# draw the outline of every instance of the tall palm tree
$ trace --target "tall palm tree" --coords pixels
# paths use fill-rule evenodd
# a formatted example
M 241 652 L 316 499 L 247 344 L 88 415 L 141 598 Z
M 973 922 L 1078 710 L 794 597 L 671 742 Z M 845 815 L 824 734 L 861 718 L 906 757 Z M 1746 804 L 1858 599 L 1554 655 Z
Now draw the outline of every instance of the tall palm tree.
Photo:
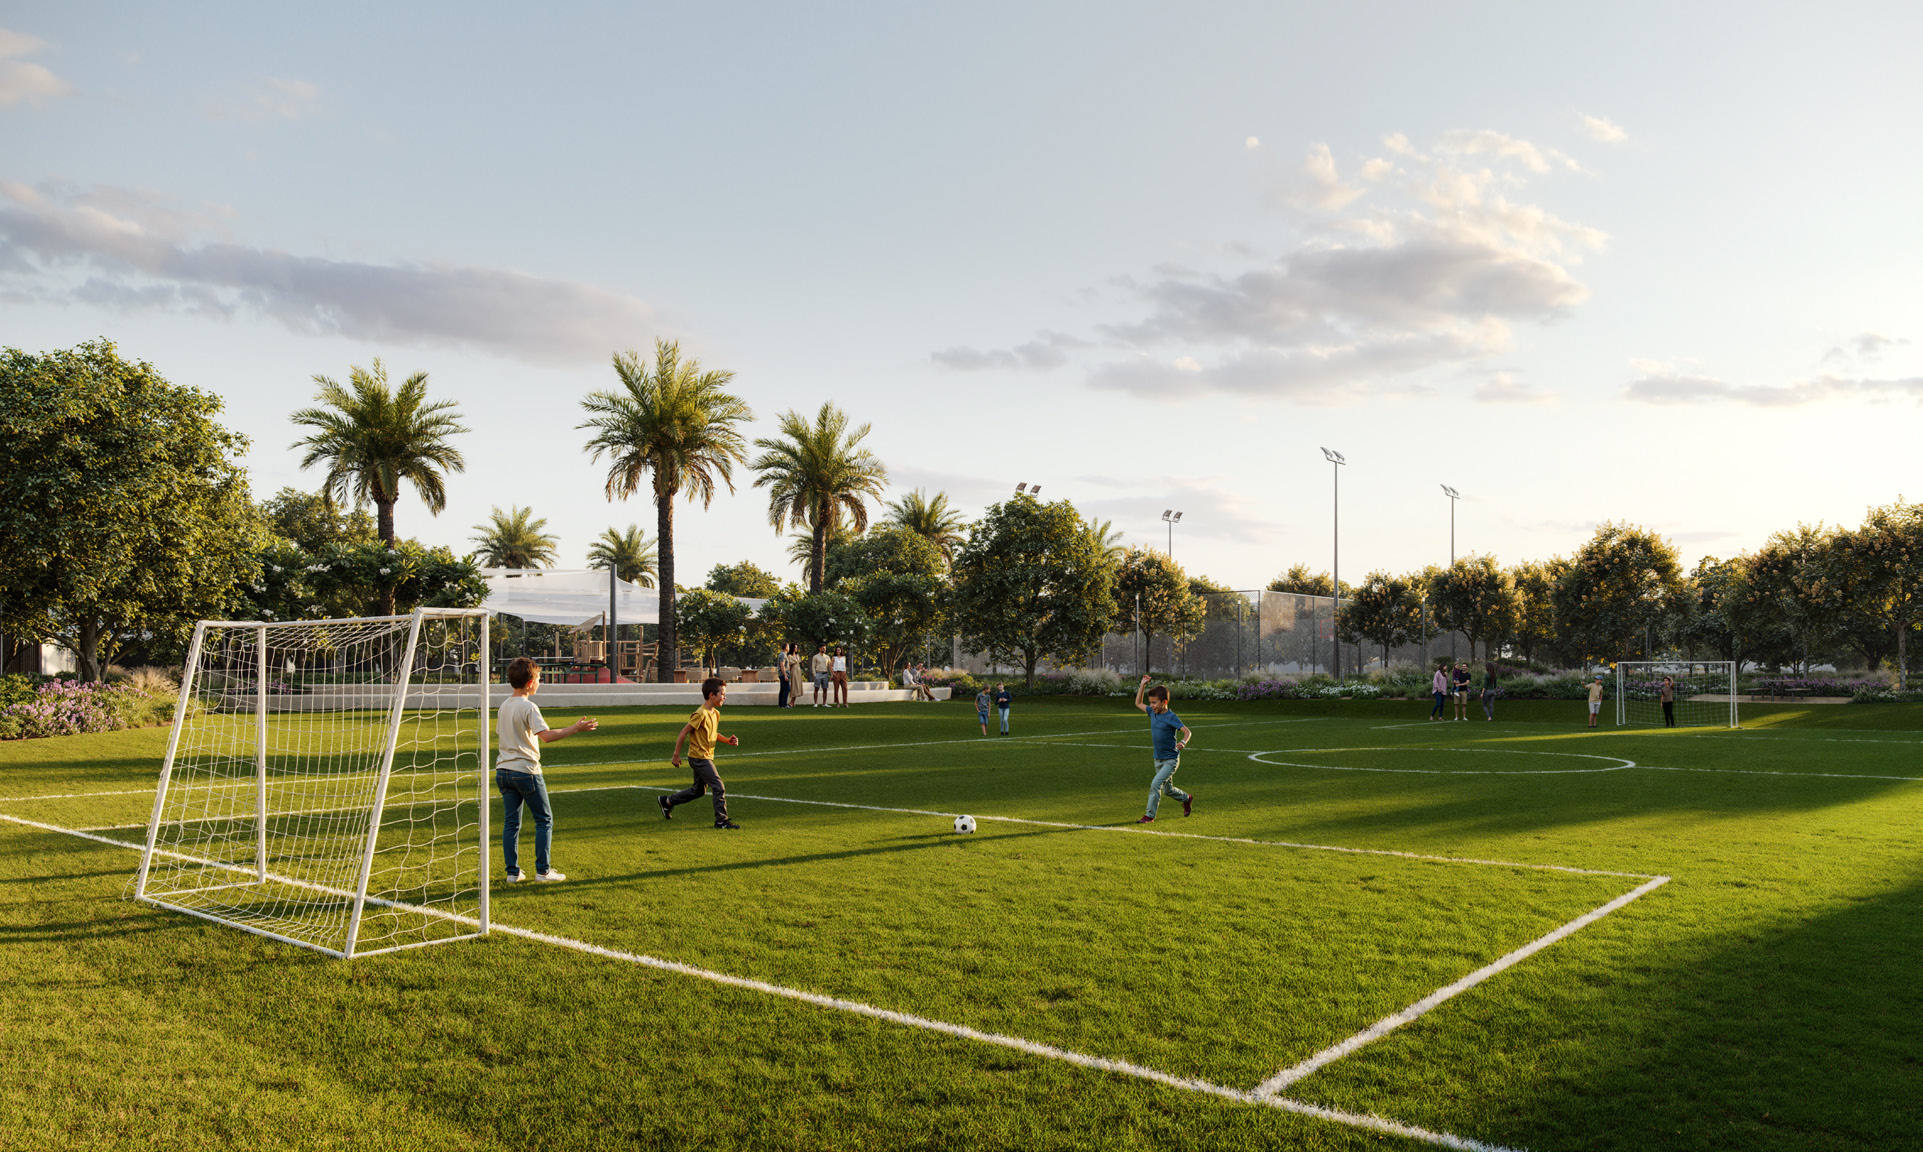
M 449 438 L 469 430 L 458 421 L 456 401 L 426 402 L 427 373 L 419 371 L 406 379 L 397 391 L 390 387 L 385 367 L 377 357 L 369 370 L 350 365 L 348 387 L 317 374 L 317 406 L 296 410 L 290 420 L 314 430 L 291 447 L 305 450 L 299 467 L 325 464 L 327 471 L 322 490 L 339 503 L 358 506 L 372 500 L 377 509 L 377 534 L 389 549 L 395 545 L 394 509 L 403 481 L 410 483 L 431 514 L 438 515 L 446 506 L 443 472 L 464 470 L 464 460 Z M 382 614 L 393 613 L 392 590 L 382 594 Z
M 810 592 L 820 592 L 823 583 L 827 539 L 841 528 L 844 513 L 855 533 L 867 528 L 867 498 L 879 498 L 888 477 L 883 463 L 859 444 L 872 429 L 867 423 L 849 432 L 847 414 L 825 401 L 812 424 L 794 409 L 780 416 L 780 437 L 757 439 L 754 446 L 765 450 L 751 465 L 759 474 L 754 486 L 770 488 L 770 522 L 778 533 L 790 526 L 809 529 L 813 544 L 809 570 Z
M 660 592 L 660 681 L 671 682 L 676 660 L 673 499 L 683 493 L 709 507 L 719 478 L 733 492 L 732 465 L 745 461 L 745 442 L 733 425 L 753 418 L 748 404 L 725 390 L 734 373 L 724 370 L 702 371 L 696 359 L 681 360 L 677 343 L 657 339 L 653 366 L 646 365 L 633 350 L 614 354 L 613 363 L 622 387 L 592 393 L 581 402 L 591 418 L 577 427 L 596 430 L 587 445 L 592 460 L 609 457 L 610 465 L 605 490 L 608 500 L 633 496 L 647 475 L 657 512 L 658 577 Z
M 633 523 L 623 533 L 610 526 L 591 547 L 587 556 L 590 568 L 614 567 L 618 578 L 644 588 L 656 587 L 657 549 Z
M 888 504 L 888 514 L 884 519 L 884 523 L 914 532 L 926 538 L 940 550 L 946 563 L 952 563 L 955 550 L 965 541 L 962 531 L 966 523 L 963 517 L 951 507 L 945 493 L 937 493 L 932 500 L 927 499 L 919 488 Z
M 532 509 L 512 506 L 505 514 L 498 506 L 492 509 L 489 522 L 475 526 L 476 556 L 484 567 L 521 568 L 552 567 L 559 537 L 545 532 L 546 519 L 532 519 Z
M 1111 520 L 1091 521 L 1090 528 L 1098 545 L 1111 562 L 1118 564 L 1125 558 L 1127 550 L 1121 541 L 1124 534 L 1121 530 L 1113 528 Z

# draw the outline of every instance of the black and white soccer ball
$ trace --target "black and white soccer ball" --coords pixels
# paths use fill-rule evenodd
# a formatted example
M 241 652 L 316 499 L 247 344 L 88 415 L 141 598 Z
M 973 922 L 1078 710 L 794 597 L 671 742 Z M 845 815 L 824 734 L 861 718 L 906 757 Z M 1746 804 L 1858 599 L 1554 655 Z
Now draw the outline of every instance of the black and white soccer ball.
M 976 829 L 976 820 L 970 815 L 959 815 L 954 819 L 954 832 L 964 834 L 973 833 Z

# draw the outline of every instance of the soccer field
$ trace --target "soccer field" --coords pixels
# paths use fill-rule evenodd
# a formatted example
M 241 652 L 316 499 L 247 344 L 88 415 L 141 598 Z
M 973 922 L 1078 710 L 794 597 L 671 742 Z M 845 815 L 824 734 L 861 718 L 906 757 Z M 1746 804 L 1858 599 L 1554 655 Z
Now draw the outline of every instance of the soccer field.
M 1012 737 L 981 737 L 966 703 L 836 710 L 727 709 L 722 728 L 743 738 L 719 758 L 740 832 L 715 832 L 705 799 L 662 819 L 654 797 L 688 782 L 665 759 L 685 709 L 607 709 L 600 730 L 546 749 L 562 884 L 496 886 L 491 937 L 345 962 L 127 900 L 166 733 L 151 730 L 0 744 L 0 949 L 13 980 L 0 1019 L 0 1148 L 1164 1148 L 1893 1149 L 1923 1144 L 1923 708 L 1746 708 L 1743 730 L 1584 730 L 1580 705 L 1510 704 L 1499 723 L 1425 723 L 1426 704 L 1174 704 L 1196 735 L 1177 780 L 1197 797 L 1192 818 L 1166 800 L 1155 824 L 1137 827 L 1151 773 L 1145 721 L 1123 701 L 1019 700 Z M 951 831 L 958 812 L 981 821 L 972 836 Z

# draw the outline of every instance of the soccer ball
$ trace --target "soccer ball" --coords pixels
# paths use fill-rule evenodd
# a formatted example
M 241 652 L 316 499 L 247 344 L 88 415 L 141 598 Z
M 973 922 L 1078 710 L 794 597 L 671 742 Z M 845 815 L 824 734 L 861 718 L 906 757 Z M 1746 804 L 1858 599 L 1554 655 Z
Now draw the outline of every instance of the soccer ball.
M 976 820 L 970 815 L 960 815 L 955 818 L 954 825 L 954 832 L 963 834 L 972 833 L 976 830 Z

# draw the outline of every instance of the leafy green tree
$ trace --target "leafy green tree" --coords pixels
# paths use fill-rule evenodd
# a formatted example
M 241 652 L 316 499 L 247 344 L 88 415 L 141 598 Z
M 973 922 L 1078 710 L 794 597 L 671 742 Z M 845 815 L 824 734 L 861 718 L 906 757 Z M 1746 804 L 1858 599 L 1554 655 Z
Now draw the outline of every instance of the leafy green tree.
M 1515 628 L 1519 612 L 1518 598 L 1510 574 L 1499 567 L 1492 556 L 1477 554 L 1459 558 L 1451 568 L 1442 570 L 1434 580 L 1428 592 L 1440 628 L 1460 631 L 1468 638 L 1470 645 L 1469 659 L 1475 660 L 1475 646 L 1479 641 L 1483 646 L 1485 659 L 1493 659 L 1493 647 L 1507 640 Z
M 444 546 L 427 547 L 410 538 L 390 548 L 380 543 L 328 544 L 311 553 L 283 541 L 274 541 L 260 555 L 260 576 L 244 593 L 238 614 L 241 618 L 268 620 L 324 619 L 376 614 L 386 604 L 401 614 L 419 607 L 474 607 L 484 602 L 489 588 L 477 565 Z
M 196 619 L 225 615 L 238 595 L 257 577 L 257 554 L 269 538 L 248 496 L 245 474 L 236 462 L 248 442 L 215 421 L 221 401 L 195 389 L 169 384 L 150 363 L 124 361 L 109 340 L 37 355 L 11 348 L 0 353 L 0 630 L 13 635 L 58 640 L 77 654 L 80 677 L 94 681 L 120 644 L 136 636 L 171 642 L 182 641 Z
M 644 588 L 656 587 L 657 556 L 655 546 L 635 524 L 630 524 L 624 532 L 610 527 L 591 545 L 587 557 L 589 567 L 603 569 L 615 567 L 617 578 Z
M 371 543 L 378 539 L 373 519 L 364 508 L 341 509 L 326 492 L 308 493 L 292 487 L 284 487 L 260 507 L 271 532 L 310 553 L 328 544 L 354 545 Z
M 1152 637 L 1157 634 L 1170 636 L 1176 647 L 1202 628 L 1206 618 L 1206 603 L 1194 593 L 1190 579 L 1166 553 L 1144 547 L 1125 548 L 1120 564 L 1115 567 L 1114 599 L 1122 628 L 1143 633 L 1144 652 L 1153 652 Z
M 482 566 L 500 568 L 543 568 L 552 566 L 559 537 L 545 532 L 546 518 L 534 519 L 531 508 L 512 506 L 505 513 L 497 506 L 491 510 L 489 522 L 475 526 L 476 555 Z
M 633 496 L 647 476 L 657 511 L 658 578 L 660 591 L 659 638 L 664 658 L 659 663 L 661 682 L 672 682 L 677 647 L 673 501 L 680 494 L 710 506 L 718 480 L 734 491 L 732 465 L 745 461 L 745 443 L 735 426 L 753 417 L 749 405 L 726 390 L 734 374 L 724 370 L 702 371 L 696 359 L 681 360 L 678 343 L 657 340 L 653 367 L 642 362 L 636 352 L 617 353 L 612 360 L 621 388 L 591 393 L 582 403 L 590 418 L 578 427 L 595 430 L 587 445 L 594 462 L 608 456 L 610 464 L 605 490 L 608 500 Z
M 951 575 L 954 612 L 965 645 L 972 651 L 987 651 L 996 659 L 1022 663 L 1031 687 L 1037 663 L 1045 658 L 1062 665 L 1079 663 L 1097 650 L 1114 614 L 1114 572 L 1098 539 L 1069 502 L 1042 503 L 1030 496 L 1020 495 L 989 508 L 958 553 Z
M 1567 564 L 1561 557 L 1553 557 L 1546 561 L 1524 561 L 1509 569 L 1510 582 L 1516 593 L 1516 615 L 1511 640 L 1525 661 L 1533 663 L 1540 659 L 1554 659 L 1560 656 L 1554 606 L 1554 588 Z
M 1824 563 L 1833 547 L 1833 533 L 1821 525 L 1799 525 L 1796 529 L 1775 532 L 1757 552 L 1748 557 L 1743 591 L 1748 619 L 1773 619 L 1780 642 L 1761 648 L 1758 654 L 1765 662 L 1777 665 L 1789 664 L 1806 671 L 1812 662 L 1828 656 L 1842 644 L 1835 601 L 1822 589 Z
M 746 640 L 746 629 L 753 615 L 752 610 L 738 598 L 729 594 L 699 588 L 687 592 L 680 602 L 680 621 L 684 642 L 702 658 L 704 666 L 711 670 L 718 667 L 716 656 L 721 648 L 741 645 Z
M 1600 526 L 1559 577 L 1552 597 L 1557 627 L 1575 655 L 1627 659 L 1638 658 L 1647 651 L 1646 637 L 1661 623 L 1684 587 L 1676 547 L 1652 531 L 1624 523 L 1608 522 Z
M 1237 620 L 1244 602 L 1236 595 L 1231 587 L 1203 576 L 1189 576 L 1188 580 L 1189 590 L 1204 610 L 1204 620 L 1209 621 L 1233 622 Z
M 783 598 L 778 601 L 781 623 L 802 644 L 804 657 L 811 655 L 815 646 L 823 644 L 830 646 L 845 645 L 852 655 L 867 648 L 874 630 L 873 622 L 853 596 L 841 589 L 804 594 L 793 599 Z
M 907 529 L 892 527 L 883 527 L 833 543 L 828 550 L 825 563 L 825 587 L 834 588 L 848 580 L 879 572 L 918 575 L 938 579 L 948 564 L 937 546 L 920 534 Z
M 930 500 L 919 488 L 886 505 L 888 512 L 881 523 L 914 532 L 927 540 L 940 551 L 944 567 L 952 562 L 955 551 L 965 540 L 966 519 L 952 508 L 945 493 L 938 493 Z
M 1345 643 L 1358 644 L 1364 641 L 1381 646 L 1384 669 L 1388 668 L 1391 648 L 1421 641 L 1425 638 L 1421 595 L 1411 579 L 1377 571 L 1369 574 L 1344 602 L 1338 621 L 1338 638 Z
M 1896 668 L 1906 685 L 1908 637 L 1923 623 L 1923 503 L 1907 503 L 1899 496 L 1895 503 L 1871 508 L 1862 526 L 1853 535 L 1852 547 L 1858 564 L 1862 565 L 1872 602 L 1894 635 Z
M 376 357 L 370 370 L 351 366 L 347 388 L 325 376 L 316 375 L 318 406 L 296 410 L 291 422 L 315 430 L 291 446 L 304 451 L 299 465 L 303 469 L 322 463 L 327 468 L 323 488 L 339 504 L 375 503 L 378 539 L 391 547 L 396 543 L 394 509 L 404 482 L 411 484 L 431 514 L 438 515 L 446 505 L 444 472 L 464 470 L 464 459 L 451 442 L 452 436 L 469 431 L 457 418 L 458 404 L 451 400 L 426 402 L 427 373 L 415 372 L 396 390 L 390 387 L 385 366 Z M 383 614 L 392 614 L 393 604 L 383 604 Z
M 1837 644 L 1854 651 L 1872 670 L 1896 657 L 1899 634 L 1892 628 L 1886 602 L 1891 583 L 1872 556 L 1866 532 L 1840 528 L 1830 531 L 1808 561 L 1810 567 L 1799 583 L 1799 590 L 1812 609 L 1822 614 Z
M 1271 581 L 1267 587 L 1269 591 L 1309 596 L 1334 597 L 1334 584 L 1328 572 L 1312 572 L 1307 564 L 1297 563 Z M 1353 592 L 1353 586 L 1346 582 L 1342 586 L 1342 592 L 1345 599 Z
M 781 591 L 781 582 L 775 575 L 747 561 L 734 565 L 717 565 L 711 570 L 705 583 L 705 588 L 735 596 L 762 599 L 776 596 Z
M 794 409 L 781 414 L 778 437 L 756 439 L 755 446 L 765 451 L 752 464 L 758 475 L 754 485 L 770 489 L 769 519 L 776 531 L 805 527 L 811 532 L 812 544 L 808 587 L 817 593 L 824 588 L 827 539 L 838 531 L 844 514 L 855 533 L 865 531 L 868 524 L 867 499 L 880 497 L 888 477 L 882 461 L 860 445 L 872 429 L 868 423 L 849 431 L 847 414 L 829 402 L 822 405 L 812 425 Z

